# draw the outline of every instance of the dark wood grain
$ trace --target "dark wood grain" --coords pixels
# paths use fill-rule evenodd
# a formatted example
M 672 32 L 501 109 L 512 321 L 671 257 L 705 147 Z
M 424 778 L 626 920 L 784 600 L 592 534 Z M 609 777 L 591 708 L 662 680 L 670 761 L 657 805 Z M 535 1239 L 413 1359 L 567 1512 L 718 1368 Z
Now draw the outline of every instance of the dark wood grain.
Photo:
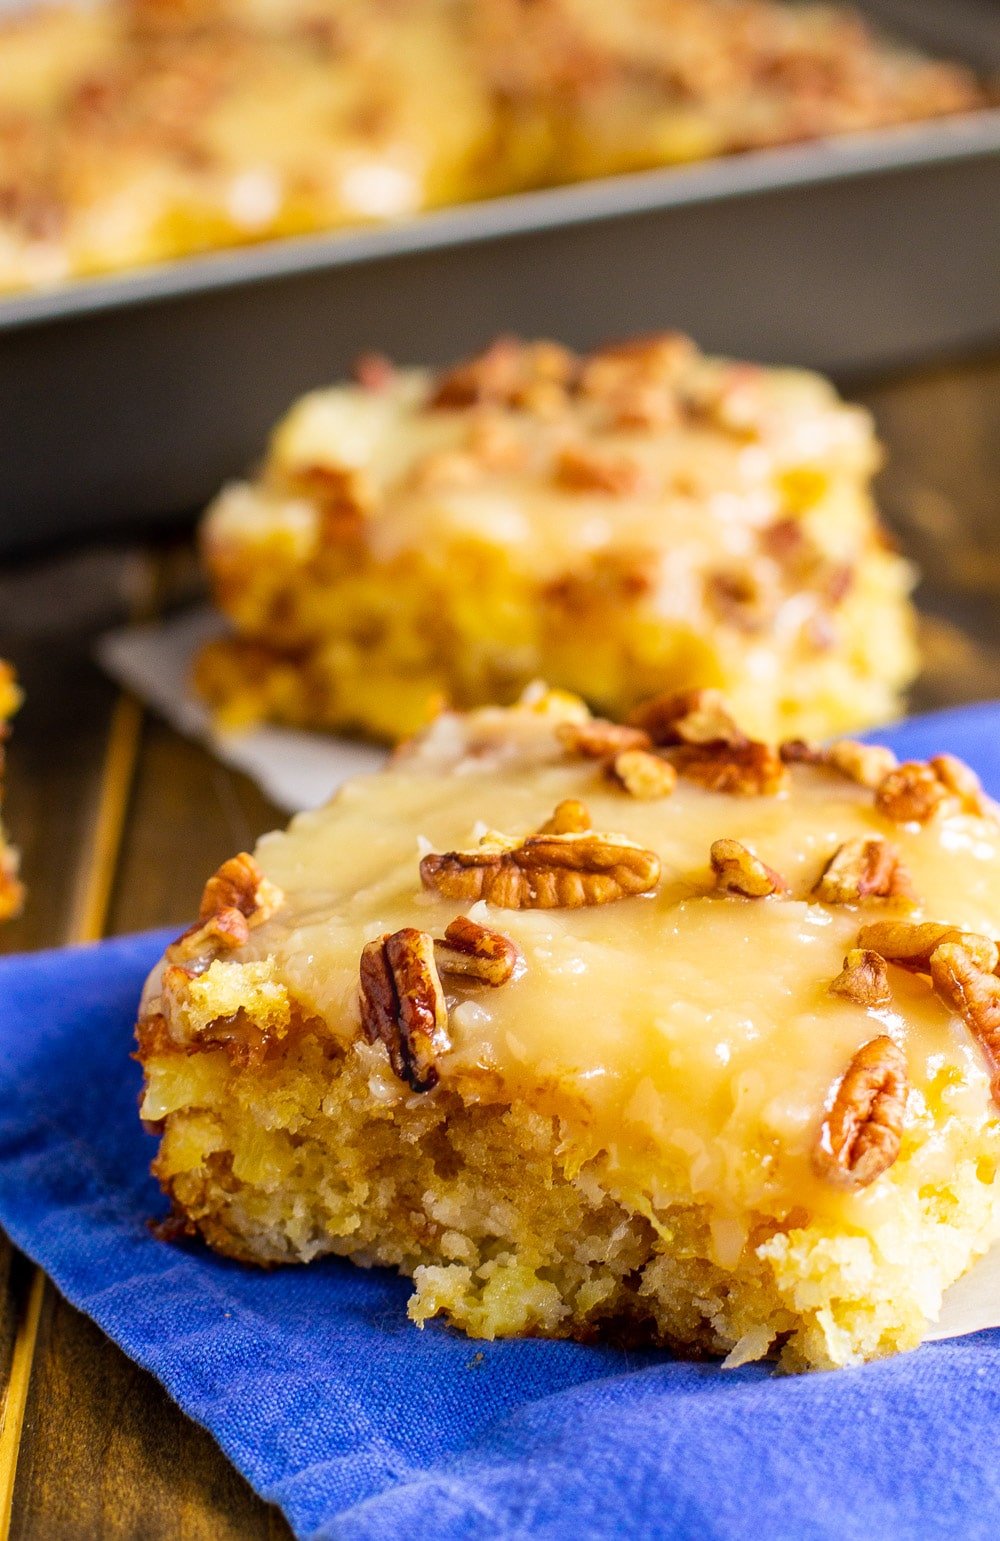
M 854 394 L 873 411 L 888 456 L 877 486 L 880 504 L 904 551 L 914 560 L 923 575 L 916 594 L 923 621 L 924 672 L 912 695 L 915 711 L 1000 695 L 1000 357 L 956 367 L 935 369 L 869 385 Z
M 43 1299 L 15 1481 L 11 1533 L 18 1541 L 135 1538 L 278 1538 L 290 1534 L 279 1514 L 256 1498 L 205 1432 L 185 1418 L 153 1379 L 134 1365 L 48 1286 Z M 98 552 L 0 576 L 0 650 L 19 665 L 29 693 L 11 749 L 7 817 L 23 849 L 31 897 L 25 917 L 0 933 L 1 950 L 62 943 L 71 931 L 88 860 L 115 693 L 89 661 L 87 650 L 95 632 L 140 602 L 148 576 L 134 552 Z M 857 386 L 853 394 L 873 409 L 889 456 L 878 494 L 890 525 L 926 573 L 920 588 L 928 666 L 913 698 L 918 708 L 1000 694 L 1000 358 Z M 208 871 L 282 818 L 254 786 L 154 719 L 144 721 L 105 922 L 112 933 L 189 920 Z M 32 1272 L 25 1261 L 0 1245 L 0 1387 L 5 1383 Z M 167 597 L 189 590 L 191 555 L 180 551 L 157 558 Z
M 108 550 L 23 566 L 0 577 L 0 655 L 15 663 L 25 694 L 7 757 L 4 792 L 4 818 L 19 845 L 29 898 L 22 917 L 0 929 L 0 951 L 9 952 L 63 944 L 71 939 L 74 907 L 89 857 L 108 735 L 118 693 L 93 663 L 89 652 L 100 630 L 125 620 L 148 576 L 135 552 Z
M 290 1534 L 278 1514 L 260 1501 L 202 1429 L 183 1416 L 155 1380 L 114 1347 L 90 1321 L 71 1308 L 51 1287 L 44 1302 L 16 1483 L 10 1533 L 14 1541 L 107 1541 L 119 1537 L 156 1541 L 269 1541 Z
M 158 720 L 150 720 L 143 735 L 121 863 L 108 920 L 108 931 L 115 934 L 166 924 L 186 925 L 195 914 L 206 877 L 223 861 L 240 849 L 251 849 L 259 836 L 284 821 L 284 817 L 247 778 L 219 764 L 200 746 L 181 738 Z
M 16 1471 L 10 1533 L 24 1541 L 89 1541 L 93 1538 L 279 1538 L 290 1534 L 280 1514 L 260 1501 L 205 1432 L 182 1415 L 159 1385 L 46 1284 L 29 1383 Z M 95 635 L 145 605 L 151 574 L 135 552 L 109 551 L 72 556 L 52 564 L 24 566 L 0 578 L 0 655 L 14 660 L 27 693 L 9 762 L 4 814 L 22 850 L 30 898 L 23 917 L 3 929 L 0 945 L 4 951 L 64 944 L 73 938 L 93 857 L 93 838 L 117 693 L 90 660 Z M 132 929 L 188 916 L 207 870 L 240 843 L 250 843 L 276 817 L 255 791 L 158 723 L 144 724 L 120 853 L 113 876 L 110 925 Z M 15 1337 L 24 1320 L 33 1267 L 4 1241 L 0 1245 L 0 1388 L 7 1386 Z M 157 561 L 172 584 L 177 563 Z

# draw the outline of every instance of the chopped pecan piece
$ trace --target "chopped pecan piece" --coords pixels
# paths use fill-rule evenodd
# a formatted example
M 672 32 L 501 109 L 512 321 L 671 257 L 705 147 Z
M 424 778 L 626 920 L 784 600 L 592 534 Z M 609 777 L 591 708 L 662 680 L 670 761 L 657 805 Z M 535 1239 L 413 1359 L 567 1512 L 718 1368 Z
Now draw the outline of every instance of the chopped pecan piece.
M 930 960 L 931 977 L 937 993 L 951 1009 L 961 1015 L 985 1054 L 992 1078 L 991 1092 L 995 1101 L 1000 1101 L 1000 981 L 994 973 L 982 967 L 964 945 L 947 941 L 935 949 Z
M 486 471 L 515 471 L 523 468 L 527 459 L 527 446 L 508 416 L 491 409 L 486 409 L 470 421 L 466 441 L 468 451 Z
M 856 903 L 868 898 L 894 898 L 911 900 L 914 896 L 911 880 L 896 848 L 880 836 L 860 837 L 843 842 L 830 858 L 813 890 L 814 896 L 823 902 L 833 904 Z
M 749 741 L 736 724 L 727 709 L 721 691 L 706 687 L 663 694 L 641 704 L 631 715 L 629 721 L 635 726 L 645 731 L 654 744 L 661 746 L 685 744 L 704 748 L 745 746 Z
M 439 972 L 472 977 L 496 988 L 511 979 L 521 955 L 514 943 L 500 932 L 480 925 L 466 917 L 459 916 L 447 926 L 443 941 L 435 941 L 434 950 Z
M 615 497 L 635 496 L 642 492 L 647 482 L 647 474 L 642 464 L 622 454 L 612 454 L 585 444 L 564 447 L 556 459 L 554 474 L 558 485 L 570 491 L 600 493 Z
M 835 742 L 828 747 L 825 753 L 825 763 L 860 785 L 873 789 L 898 765 L 897 756 L 886 746 L 864 744 L 854 740 L 844 739 Z
M 682 418 L 677 400 L 660 385 L 635 381 L 630 383 L 622 383 L 617 390 L 607 396 L 608 428 L 628 431 L 662 429 L 677 425 Z
M 787 763 L 803 763 L 821 765 L 836 771 L 860 785 L 874 790 L 898 764 L 895 754 L 885 746 L 865 744 L 844 738 L 822 749 L 801 740 L 789 740 L 781 745 L 781 757 Z
M 759 633 L 771 623 L 777 606 L 777 596 L 772 587 L 744 568 L 723 569 L 707 574 L 705 580 L 706 600 L 720 620 L 750 634 Z
M 843 601 L 854 586 L 856 579 L 855 567 L 849 563 L 828 563 L 822 575 L 820 590 L 827 603 L 835 607 Z
M 624 751 L 650 748 L 650 740 L 648 734 L 638 728 L 616 723 L 600 718 L 594 718 L 583 722 L 565 722 L 558 725 L 556 732 L 561 743 L 571 752 L 586 758 L 609 759 Z
M 358 468 L 337 466 L 317 462 L 291 466 L 285 474 L 287 490 L 294 495 L 310 499 L 317 504 L 324 517 L 324 527 L 330 534 L 347 533 L 359 527 L 364 517 L 372 513 L 376 502 L 374 489 L 364 471 Z
M 470 902 L 481 899 L 500 908 L 573 908 L 604 903 L 651 891 L 659 880 L 660 864 L 655 854 L 618 835 L 588 832 L 576 834 L 538 834 L 516 844 L 487 839 L 478 849 L 426 855 L 419 865 L 423 885 L 451 899 Z
M 791 568 L 796 577 L 800 576 L 803 568 L 811 564 L 815 551 L 815 544 L 807 534 L 799 517 L 786 515 L 761 529 L 759 539 L 761 550 L 774 561 L 782 566 Z
M 614 759 L 609 768 L 612 776 L 630 795 L 638 799 L 649 800 L 661 798 L 670 794 L 676 786 L 677 774 L 672 764 L 647 750 L 638 748 L 620 752 Z
M 831 983 L 829 988 L 832 993 L 841 995 L 866 1008 L 888 1006 L 891 1002 L 891 994 L 885 960 L 876 952 L 859 948 L 850 950 L 844 960 L 843 970 Z
M 825 763 L 825 751 L 818 746 L 804 739 L 789 739 L 782 742 L 779 747 L 779 753 L 783 762 L 789 764 L 800 763 L 814 765 L 821 765 Z
M 980 780 L 973 770 L 958 757 L 948 754 L 941 754 L 931 758 L 929 763 L 938 779 L 948 792 L 958 799 L 962 811 L 980 816 L 986 816 L 992 812 L 990 801 L 985 796 Z
M 678 377 L 694 356 L 694 346 L 688 338 L 678 333 L 662 333 L 611 344 L 597 350 L 584 360 L 579 381 L 580 394 L 602 400 L 616 399 L 622 387 L 639 383 L 666 390 L 675 385 Z
M 899 1152 L 908 1090 L 908 1072 L 904 1054 L 890 1037 L 882 1034 L 864 1045 L 854 1056 L 838 1088 L 814 1156 L 819 1171 L 831 1180 L 853 1188 L 868 1186 L 894 1163 Z
M 875 806 L 885 816 L 897 823 L 927 822 L 952 795 L 948 787 L 931 764 L 911 761 L 905 762 L 889 772 L 879 783 L 875 792 Z
M 205 920 L 225 909 L 235 909 L 245 916 L 250 926 L 256 926 L 271 917 L 284 901 L 284 895 L 280 889 L 266 879 L 253 856 L 245 851 L 226 861 L 208 881 L 203 892 L 199 908 L 199 920 Z
M 375 392 L 383 391 L 393 384 L 397 376 L 396 368 L 388 357 L 376 352 L 366 352 L 358 356 L 353 363 L 351 371 L 354 379 L 363 389 Z
M 482 353 L 447 370 L 439 378 L 427 402 L 430 408 L 463 408 L 482 403 L 507 404 L 520 379 L 524 347 L 516 337 L 502 336 L 495 339 Z
M 362 951 L 360 963 L 360 1000 L 362 1032 L 369 1043 L 382 1042 L 386 1047 L 393 1072 L 416 1092 L 430 1091 L 439 1081 L 436 1059 L 449 1049 L 447 1007 L 435 960 L 434 944 L 431 936 L 410 927 L 368 943 Z
M 788 785 L 788 771 L 774 747 L 761 742 L 750 741 L 740 745 L 700 748 L 684 745 L 672 752 L 673 762 L 680 773 L 710 791 L 750 796 L 776 795 Z
M 537 410 L 542 391 L 546 410 L 551 407 L 556 391 L 563 400 L 578 371 L 578 361 L 574 355 L 557 344 L 549 342 L 526 344 L 514 337 L 498 337 L 484 352 L 444 373 L 440 378 L 427 403 L 430 408 L 464 408 L 482 404 L 492 404 Z
M 446 489 L 469 487 L 482 480 L 485 468 L 470 452 L 454 449 L 439 449 L 431 452 L 415 462 L 408 473 L 407 486 L 418 493 Z
M 592 821 L 589 811 L 584 803 L 578 799 L 570 798 L 562 801 L 557 805 L 552 815 L 539 827 L 538 834 L 575 834 L 592 829 Z
M 979 967 L 990 973 L 997 967 L 998 951 L 996 943 L 987 937 L 935 922 L 917 923 L 893 920 L 874 923 L 860 928 L 857 940 L 857 946 L 876 951 L 889 962 L 913 972 L 929 973 L 932 953 L 943 944 L 958 944 L 967 951 Z
M 711 866 L 716 876 L 716 889 L 752 898 L 759 898 L 787 892 L 787 885 L 781 875 L 768 866 L 744 845 L 733 839 L 724 838 L 715 841 L 711 846 L 710 855 Z
M 166 948 L 165 957 L 169 963 L 191 965 L 201 960 L 206 967 L 217 952 L 232 950 L 245 944 L 249 935 L 249 925 L 246 917 L 238 908 L 224 908 L 191 925 L 172 943 Z

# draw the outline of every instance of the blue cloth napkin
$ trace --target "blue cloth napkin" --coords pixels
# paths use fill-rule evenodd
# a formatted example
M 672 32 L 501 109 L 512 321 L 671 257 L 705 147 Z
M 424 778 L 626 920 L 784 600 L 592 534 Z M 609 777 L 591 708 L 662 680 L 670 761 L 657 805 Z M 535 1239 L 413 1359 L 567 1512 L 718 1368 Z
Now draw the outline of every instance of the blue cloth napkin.
M 204 1424 L 261 1495 L 281 1506 L 299 1536 L 344 1541 L 494 1541 L 498 1538 L 646 1541 L 877 1541 L 881 1538 L 995 1538 L 1000 1532 L 1000 1332 L 983 1333 L 849 1372 L 785 1379 L 758 1365 L 735 1371 L 673 1361 L 669 1356 L 537 1341 L 475 1343 L 439 1324 L 417 1331 L 404 1316 L 408 1285 L 386 1271 L 363 1272 L 337 1260 L 264 1274 L 225 1262 L 195 1244 L 169 1245 L 152 1238 L 145 1221 L 164 1207 L 146 1170 L 154 1147 L 136 1120 L 139 1068 L 129 1059 L 134 1011 L 143 977 L 169 937 L 157 934 L 0 962 L 0 1224 L 127 1353 L 156 1374 L 187 1413 Z M 974 763 L 994 793 L 1000 793 L 1000 706 L 967 708 L 909 722 L 885 735 L 904 756 L 950 748 Z

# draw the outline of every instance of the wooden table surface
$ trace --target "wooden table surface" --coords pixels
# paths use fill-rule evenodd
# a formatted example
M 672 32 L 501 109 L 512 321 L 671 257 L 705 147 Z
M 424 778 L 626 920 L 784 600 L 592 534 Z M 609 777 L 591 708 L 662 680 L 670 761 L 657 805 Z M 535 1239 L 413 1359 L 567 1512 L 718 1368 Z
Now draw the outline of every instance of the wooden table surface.
M 34 949 L 171 923 L 181 927 L 193 915 L 206 873 L 283 818 L 256 788 L 116 691 L 90 661 L 90 643 L 101 630 L 128 617 L 156 614 L 192 595 L 195 577 L 189 550 L 175 546 L 150 550 L 103 547 L 0 569 L 0 655 L 14 660 L 28 693 L 10 747 L 5 817 L 21 848 L 29 898 L 24 916 L 2 930 L 0 951 Z M 253 1494 L 204 1431 L 182 1416 L 153 1377 L 136 1367 L 0 1236 L 0 1532 L 25 1541 L 134 1537 L 216 1541 L 289 1536 L 284 1519 Z M 926 574 L 918 596 L 923 613 L 927 669 L 912 698 L 917 709 L 1000 694 L 1000 357 L 867 384 L 852 393 L 874 410 L 890 458 L 879 491 L 888 521 Z

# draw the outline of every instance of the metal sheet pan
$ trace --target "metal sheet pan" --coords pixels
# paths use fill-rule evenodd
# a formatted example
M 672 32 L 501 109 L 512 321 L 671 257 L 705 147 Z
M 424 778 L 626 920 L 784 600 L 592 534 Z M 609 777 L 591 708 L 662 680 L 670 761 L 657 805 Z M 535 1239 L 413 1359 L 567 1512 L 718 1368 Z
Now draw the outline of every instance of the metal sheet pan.
M 379 348 L 402 360 L 440 361 L 477 346 L 497 330 L 551 335 L 577 345 L 664 326 L 687 329 L 707 348 L 768 361 L 802 362 L 842 376 L 985 344 L 1000 336 L 1000 109 L 974 115 L 522 195 L 428 215 L 402 226 L 278 241 L 0 301 L 0 552 L 60 537 L 188 516 L 258 453 L 269 426 L 299 392 L 338 377 L 360 350 Z M 950 0 L 937 6 L 884 0 L 868 7 L 923 42 L 989 69 L 1000 66 L 1000 28 L 992 0 Z

